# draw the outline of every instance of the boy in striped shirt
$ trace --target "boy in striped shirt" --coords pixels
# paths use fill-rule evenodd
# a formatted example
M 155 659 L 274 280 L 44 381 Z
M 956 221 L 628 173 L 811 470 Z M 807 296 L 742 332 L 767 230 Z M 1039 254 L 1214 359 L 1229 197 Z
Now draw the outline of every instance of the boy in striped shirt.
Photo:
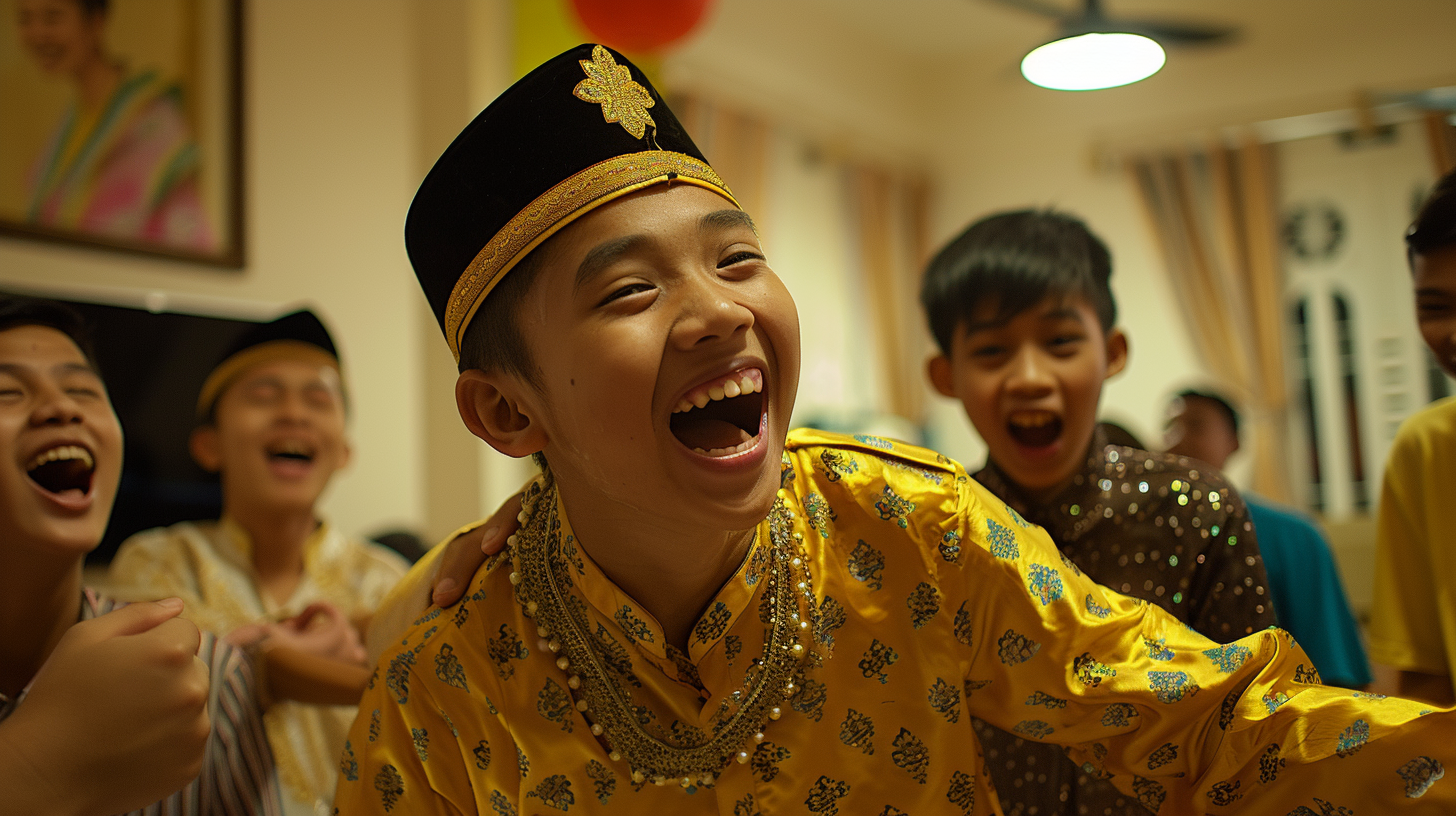
M 180 617 L 180 600 L 121 605 L 81 585 L 83 559 L 100 541 L 114 501 L 121 468 L 122 433 L 85 338 L 80 318 L 59 304 L 0 297 L 0 599 L 0 801 L 0 816 L 39 813 L 89 816 L 114 813 L 263 815 L 280 814 L 277 784 L 249 666 L 240 653 Z

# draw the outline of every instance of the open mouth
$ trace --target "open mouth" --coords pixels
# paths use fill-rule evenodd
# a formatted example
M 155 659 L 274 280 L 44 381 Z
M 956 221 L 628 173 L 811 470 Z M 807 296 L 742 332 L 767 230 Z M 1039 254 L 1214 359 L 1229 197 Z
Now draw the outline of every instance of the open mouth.
M 1035 411 L 1019 411 L 1011 414 L 1007 422 L 1008 433 L 1017 444 L 1032 448 L 1042 448 L 1054 444 L 1060 436 L 1064 425 L 1061 418 L 1053 412 L 1037 410 Z
M 713 457 L 726 457 L 752 449 L 761 432 L 765 402 L 762 372 L 756 368 L 746 368 L 697 386 L 684 395 L 674 410 L 670 422 L 670 430 L 682 444 L 697 453 Z
M 284 440 L 267 448 L 266 452 L 270 461 L 292 464 L 304 465 L 312 463 L 316 455 L 316 451 L 311 447 L 297 440 Z
M 40 452 L 26 466 L 26 472 L 31 481 L 49 493 L 63 495 L 73 491 L 83 496 L 90 492 L 95 470 L 94 457 L 90 451 L 78 445 L 60 445 Z

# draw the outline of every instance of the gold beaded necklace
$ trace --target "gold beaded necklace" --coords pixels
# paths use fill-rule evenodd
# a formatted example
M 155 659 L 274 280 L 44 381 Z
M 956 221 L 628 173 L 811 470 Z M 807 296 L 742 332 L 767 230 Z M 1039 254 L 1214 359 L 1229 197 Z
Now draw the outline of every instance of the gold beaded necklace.
M 568 603 L 558 552 L 560 537 L 556 492 L 549 475 L 529 487 L 523 501 L 520 530 L 512 539 L 513 572 L 509 576 L 524 612 L 536 620 L 538 634 L 545 640 L 575 697 L 575 707 L 589 720 L 591 732 L 603 742 L 612 761 L 627 761 L 633 782 L 662 785 L 672 778 L 686 788 L 696 783 L 711 786 L 729 761 L 748 762 L 747 743 L 764 741 L 763 727 L 782 715 L 781 703 L 796 690 L 795 673 L 818 639 L 818 612 L 806 559 L 800 550 L 801 536 L 791 532 L 792 515 L 782 498 L 777 499 L 769 518 L 769 559 L 763 592 L 770 593 L 769 621 L 762 656 L 752 664 L 753 677 L 744 690 L 731 695 L 739 707 L 710 734 L 694 744 L 672 745 L 644 730 L 626 689 L 609 675 L 604 660 L 593 647 L 583 605 Z M 809 633 L 809 647 L 800 640 Z

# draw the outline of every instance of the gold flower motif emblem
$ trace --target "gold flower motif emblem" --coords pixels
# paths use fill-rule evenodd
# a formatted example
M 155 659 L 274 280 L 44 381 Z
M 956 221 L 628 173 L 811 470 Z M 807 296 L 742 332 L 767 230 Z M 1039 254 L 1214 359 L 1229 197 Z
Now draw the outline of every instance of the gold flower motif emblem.
M 591 60 L 578 60 L 587 77 L 575 86 L 573 94 L 581 100 L 600 105 L 606 123 L 620 123 L 627 132 L 639 139 L 644 137 L 646 126 L 656 124 L 647 110 L 655 104 L 646 88 L 632 79 L 629 68 L 616 63 L 610 52 L 601 45 L 595 45 Z

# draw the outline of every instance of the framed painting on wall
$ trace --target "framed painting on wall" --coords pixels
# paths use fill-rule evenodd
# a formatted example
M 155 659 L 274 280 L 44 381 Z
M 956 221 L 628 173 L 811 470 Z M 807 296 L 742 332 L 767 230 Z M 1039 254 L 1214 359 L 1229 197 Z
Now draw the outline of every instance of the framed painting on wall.
M 0 234 L 164 256 L 230 268 L 243 265 L 241 0 L 0 0 Z

